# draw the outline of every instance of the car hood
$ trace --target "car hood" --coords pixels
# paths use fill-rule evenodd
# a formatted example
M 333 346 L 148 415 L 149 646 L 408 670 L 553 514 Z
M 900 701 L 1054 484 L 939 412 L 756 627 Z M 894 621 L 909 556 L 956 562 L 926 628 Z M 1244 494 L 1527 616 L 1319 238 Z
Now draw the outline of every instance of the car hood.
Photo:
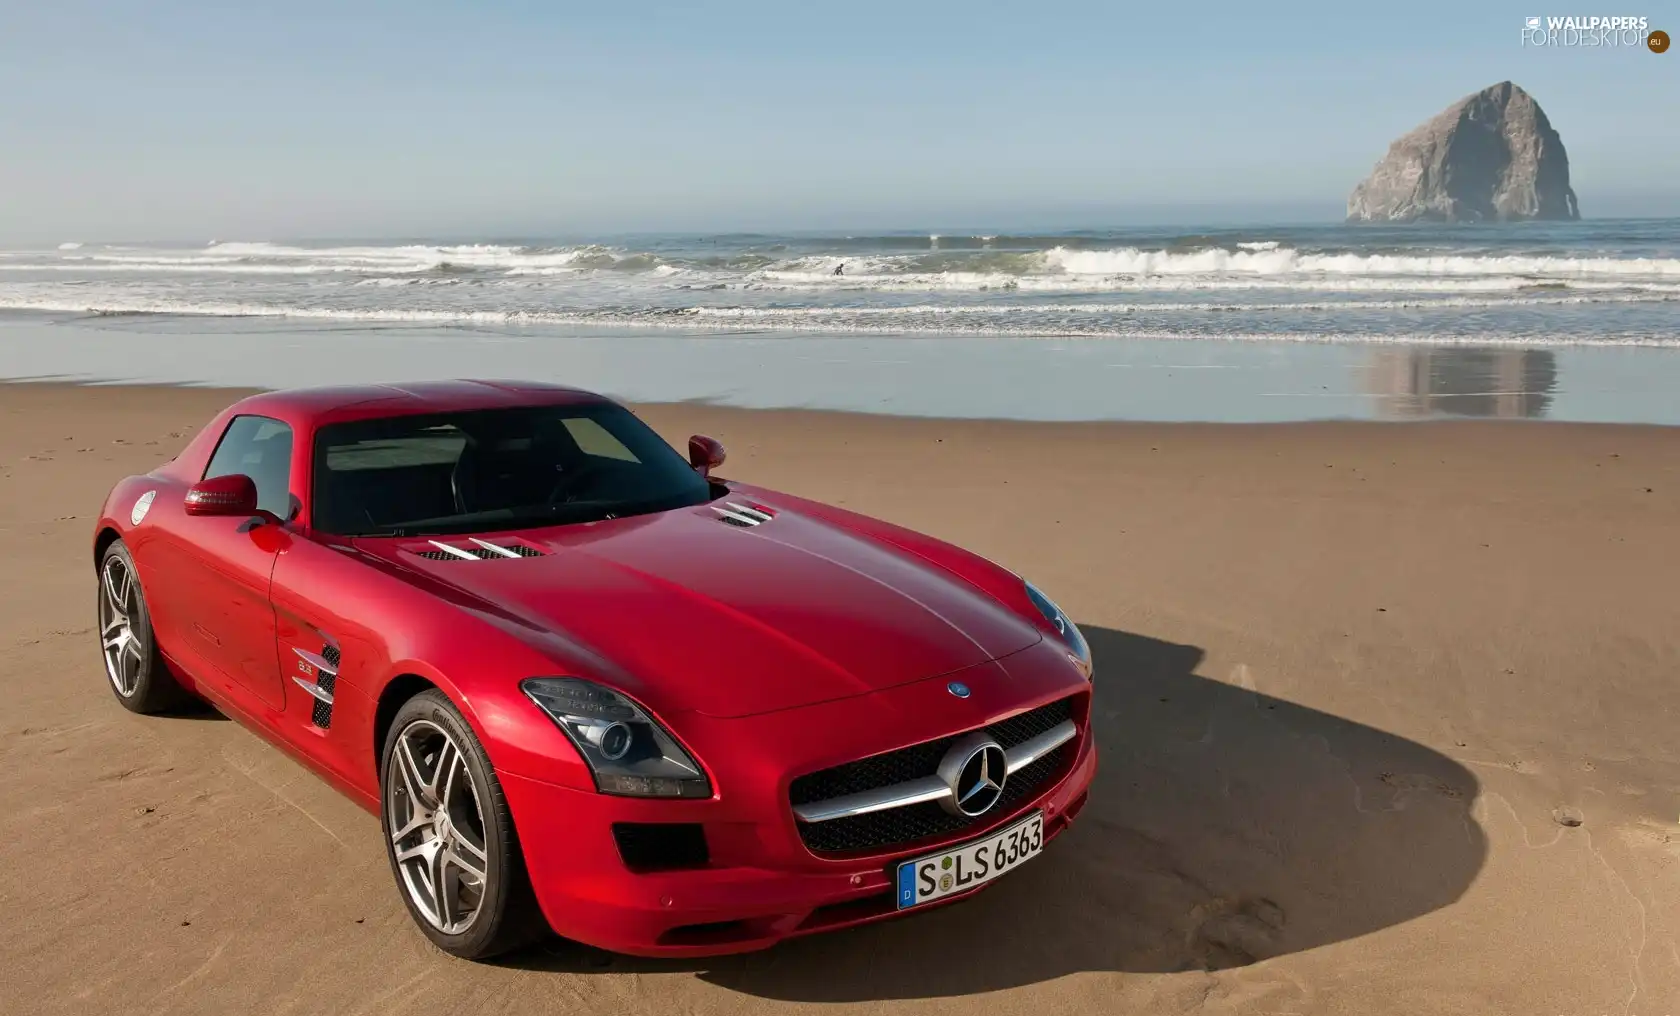
M 711 504 L 628 519 L 478 537 L 488 543 L 542 556 L 502 557 L 465 537 L 439 537 L 436 542 L 491 555 L 474 561 L 441 551 L 432 541 L 359 540 L 363 549 L 456 589 L 543 634 L 547 642 L 558 636 L 562 651 L 664 711 L 694 710 L 718 717 L 739 717 L 849 697 L 970 668 L 1026 648 L 1043 638 L 1039 630 L 975 586 L 920 558 L 820 519 L 754 499 L 760 511 L 736 513 L 726 499 Z

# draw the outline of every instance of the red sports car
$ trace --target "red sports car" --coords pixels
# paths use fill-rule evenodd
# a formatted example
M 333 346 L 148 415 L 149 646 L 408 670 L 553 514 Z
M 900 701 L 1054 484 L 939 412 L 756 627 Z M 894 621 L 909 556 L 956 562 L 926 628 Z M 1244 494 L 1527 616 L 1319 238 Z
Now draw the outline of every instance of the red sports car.
M 135 712 L 166 712 L 194 693 L 264 735 L 382 818 L 392 873 L 415 923 L 445 952 L 478 959 L 512 948 L 547 930 L 616 952 L 698 956 L 761 948 L 791 936 L 867 922 L 961 898 L 1038 854 L 1081 810 L 1093 772 L 1090 650 L 1074 623 L 1043 594 L 1009 571 L 940 541 L 855 513 L 714 476 L 724 450 L 708 437 L 690 438 L 687 462 L 628 409 L 594 393 L 534 383 L 477 381 L 279 391 L 246 398 L 223 412 L 170 463 L 114 486 L 95 529 L 99 630 L 106 672 L 119 702 Z

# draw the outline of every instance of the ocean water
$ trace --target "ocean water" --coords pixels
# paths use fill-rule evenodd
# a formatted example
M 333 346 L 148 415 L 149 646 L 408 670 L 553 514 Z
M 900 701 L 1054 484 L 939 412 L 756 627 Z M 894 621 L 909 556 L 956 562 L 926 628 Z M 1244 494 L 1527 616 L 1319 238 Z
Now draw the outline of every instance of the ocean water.
M 268 316 L 320 321 L 708 330 L 770 329 L 802 332 L 1107 338 L 1333 340 L 1532 346 L 1583 343 L 1668 345 L 1680 343 L 1680 220 L 1613 220 L 1561 224 L 1080 231 L 1042 235 L 961 234 L 652 236 L 570 241 L 359 243 L 216 242 L 191 245 L 111 245 L 66 243 L 58 249 L 0 251 L 0 309 L 219 317 Z
M 640 400 L 698 399 L 750 406 L 806 407 L 926 415 L 1039 419 L 1266 420 L 1491 416 L 1680 423 L 1680 220 L 1594 220 L 1560 224 L 1091 230 L 1029 235 L 968 231 L 945 234 L 645 236 L 530 240 L 347 242 L 66 243 L 53 249 L 0 250 L 0 378 L 50 377 L 267 386 L 461 376 L 539 376 Z

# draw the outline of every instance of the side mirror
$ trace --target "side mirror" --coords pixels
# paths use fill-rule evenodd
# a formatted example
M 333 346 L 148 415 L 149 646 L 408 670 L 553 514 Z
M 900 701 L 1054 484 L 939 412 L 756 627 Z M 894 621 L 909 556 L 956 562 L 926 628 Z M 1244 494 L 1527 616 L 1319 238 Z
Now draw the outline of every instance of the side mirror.
M 710 470 L 719 466 L 725 461 L 725 450 L 717 440 L 703 435 L 693 435 L 688 441 L 688 455 L 691 465 L 703 476 L 709 475 Z
M 185 513 L 190 516 L 253 516 L 259 514 L 257 489 L 253 480 L 245 474 L 230 474 L 202 480 L 190 487 L 184 498 Z

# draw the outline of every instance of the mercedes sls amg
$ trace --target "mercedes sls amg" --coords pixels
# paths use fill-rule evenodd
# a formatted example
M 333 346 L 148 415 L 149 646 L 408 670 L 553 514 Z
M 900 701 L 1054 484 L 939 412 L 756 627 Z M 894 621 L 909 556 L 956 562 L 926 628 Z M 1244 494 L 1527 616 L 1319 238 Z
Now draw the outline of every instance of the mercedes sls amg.
M 705 955 L 762 948 L 796 935 L 868 922 L 965 898 L 1038 855 L 1079 813 L 1096 766 L 1090 726 L 1092 660 L 1078 628 L 1049 598 L 1015 574 L 946 543 L 848 511 L 718 476 L 724 449 L 708 437 L 691 437 L 686 460 L 629 409 L 595 393 L 529 382 L 459 382 L 278 391 L 249 397 L 223 411 L 169 463 L 114 485 L 92 534 L 104 672 L 120 704 L 137 713 L 169 712 L 194 695 L 258 732 L 380 817 L 398 895 L 423 933 L 452 955 L 486 958 L 548 932 L 629 955 Z

